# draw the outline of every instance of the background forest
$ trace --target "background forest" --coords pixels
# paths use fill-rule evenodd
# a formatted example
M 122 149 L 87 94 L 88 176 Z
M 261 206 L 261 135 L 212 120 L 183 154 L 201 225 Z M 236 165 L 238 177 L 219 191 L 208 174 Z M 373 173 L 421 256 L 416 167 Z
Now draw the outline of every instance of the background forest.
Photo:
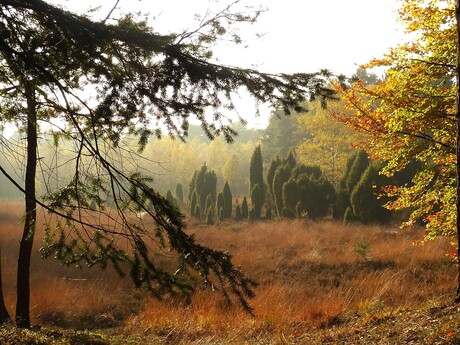
M 215 174 L 215 184 L 212 188 L 213 204 L 217 208 L 217 190 L 222 190 L 227 182 L 234 198 L 242 202 L 246 196 L 249 203 L 252 195 L 251 174 L 251 159 L 256 148 L 260 148 L 262 170 L 259 184 L 267 190 L 266 207 L 277 216 L 298 217 L 308 214 L 306 210 L 295 210 L 301 196 L 308 199 L 313 194 L 329 194 L 322 210 L 310 210 L 310 215 L 314 218 L 330 216 L 343 217 L 350 203 L 351 193 L 370 163 L 363 150 L 359 155 L 357 146 L 364 137 L 335 119 L 335 114 L 349 113 L 342 101 L 332 101 L 325 107 L 318 100 L 304 104 L 305 111 L 292 113 L 289 117 L 280 110 L 272 111 L 267 128 L 247 128 L 239 123 L 233 127 L 238 134 L 230 145 L 221 137 L 210 140 L 198 125 L 191 125 L 186 141 L 170 137 L 152 138 L 141 153 L 126 157 L 127 153 L 136 151 L 137 139 L 126 136 L 118 149 L 119 158 L 114 158 L 122 169 L 134 172 L 138 170 L 153 178 L 153 184 L 160 193 L 180 200 L 177 204 L 184 211 L 189 210 L 192 215 L 196 212 L 190 205 L 195 186 L 192 176 L 204 166 Z M 46 132 L 39 142 L 39 162 L 42 167 L 42 175 L 38 177 L 37 190 L 43 194 L 54 188 L 66 185 L 73 173 L 72 154 L 75 149 L 72 143 Z M 18 181 L 23 180 L 23 156 L 17 152 L 26 154 L 21 133 L 14 133 L 10 136 L 3 137 L 4 145 L 10 149 L 4 151 L 0 161 Z M 0 192 L 0 197 L 7 200 L 19 200 L 23 196 L 5 177 L 1 177 L 5 187 Z M 317 191 L 304 190 L 308 182 L 300 179 L 302 174 L 314 175 L 314 180 L 320 179 L 329 186 Z M 377 76 L 359 69 L 353 78 L 360 78 L 368 84 L 379 82 Z M 283 214 L 283 187 L 287 181 L 291 182 L 286 191 L 289 206 Z M 379 193 L 370 191 L 377 177 L 373 176 L 371 181 L 366 181 L 369 194 Z M 208 194 L 201 196 L 201 209 Z M 383 216 L 376 222 L 389 220 Z M 386 183 L 380 177 L 379 186 Z M 235 206 L 230 213 L 237 212 Z M 277 177 L 277 168 L 281 171 Z M 278 186 L 274 190 L 273 182 Z M 214 212 L 218 218 L 218 209 Z
M 316 219 L 333 216 L 341 220 L 348 210 L 346 221 L 356 221 L 389 223 L 390 217 L 372 197 L 380 192 L 375 183 L 382 187 L 389 182 L 378 176 L 376 163 L 371 163 L 364 151 L 359 151 L 358 143 L 366 138 L 335 118 L 337 114 L 351 113 L 344 107 L 344 101 L 331 101 L 326 108 L 318 100 L 304 104 L 305 111 L 293 113 L 288 117 L 280 110 L 272 111 L 267 128 L 249 129 L 239 123 L 233 127 L 238 135 L 230 145 L 221 137 L 210 140 L 198 125 L 191 125 L 185 141 L 173 137 L 153 138 L 147 143 L 144 150 L 128 159 L 117 159 L 113 152 L 113 158 L 122 169 L 133 172 L 137 170 L 153 178 L 153 185 L 185 212 L 195 215 L 195 202 L 192 206 L 192 195 L 196 188 L 200 197 L 200 217 L 207 218 L 208 208 L 205 204 L 208 193 L 212 194 L 213 218 L 219 219 L 218 193 L 226 185 L 235 201 L 229 214 L 236 218 L 237 203 L 247 202 L 251 203 L 254 184 L 251 180 L 257 169 L 261 170 L 258 185 L 264 192 L 262 210 L 279 217 Z M 43 195 L 55 188 L 68 184 L 73 172 L 72 155 L 75 149 L 72 142 L 45 132 L 39 143 L 39 152 L 42 175 L 38 176 L 37 191 Z M 25 178 L 22 174 L 24 162 L 18 152 L 25 154 L 25 148 L 21 146 L 23 134 L 17 132 L 4 138 L 4 153 L 0 158 L 3 164 L 19 183 Z M 214 181 L 205 194 L 199 190 L 203 186 L 197 186 L 193 176 L 203 168 L 214 175 Z M 21 192 L 3 176 L 4 187 L 0 192 L 0 197 L 7 200 L 18 200 L 22 198 Z M 125 152 L 135 152 L 138 143 L 135 137 L 127 136 L 118 149 L 119 157 L 124 157 Z M 352 78 L 364 80 L 369 86 L 379 81 L 377 76 L 359 69 Z M 369 166 L 374 166 L 366 178 L 353 200 L 356 204 L 354 214 L 351 209 L 351 194 Z M 365 204 L 369 202 L 376 205 L 374 212 L 382 215 L 364 215 L 358 203 Z M 251 166 L 251 160 L 257 150 L 260 157 L 259 167 Z M 317 203 L 321 195 L 325 199 Z M 248 218 L 245 214 L 238 219 Z

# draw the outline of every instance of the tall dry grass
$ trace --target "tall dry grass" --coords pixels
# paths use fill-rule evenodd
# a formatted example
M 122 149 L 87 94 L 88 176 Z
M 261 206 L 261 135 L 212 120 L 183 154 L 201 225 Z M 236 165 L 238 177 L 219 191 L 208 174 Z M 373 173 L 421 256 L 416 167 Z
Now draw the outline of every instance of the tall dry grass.
M 40 210 L 32 257 L 30 286 L 31 290 L 31 320 L 33 324 L 44 324 L 80 328 L 105 327 L 119 326 L 122 322 L 135 313 L 139 312 L 144 294 L 140 291 L 135 290 L 128 278 L 122 280 L 112 268 L 102 271 L 96 267 L 90 269 L 70 267 L 65 267 L 52 258 L 43 259 L 38 252 L 43 240 L 43 229 L 40 225 L 44 220 L 44 214 Z M 3 290 L 7 307 L 11 315 L 15 313 L 17 256 L 19 251 L 19 242 L 23 229 L 23 204 L 19 202 L 0 201 L 0 244 L 2 263 Z
M 374 226 L 352 225 L 347 226 L 334 222 L 311 223 L 288 221 L 260 223 L 197 228 L 194 232 L 197 240 L 213 248 L 231 251 L 235 264 L 240 265 L 243 271 L 261 283 L 256 290 L 256 296 L 251 303 L 257 318 L 252 318 L 236 307 L 226 311 L 219 293 L 200 291 L 187 303 L 148 301 L 142 313 L 131 320 L 129 331 L 140 330 L 157 334 L 174 343 L 187 343 L 208 338 L 211 342 L 233 343 L 252 342 L 256 339 L 287 339 L 314 327 L 323 327 L 339 322 L 343 314 L 386 308 L 409 308 L 427 300 L 454 293 L 456 270 L 452 261 L 445 254 L 451 249 L 448 239 L 438 239 L 423 246 L 414 246 L 413 242 L 423 236 L 421 230 L 405 230 Z
M 421 246 L 411 244 L 423 236 L 422 231 L 417 229 L 401 230 L 397 228 L 359 225 L 344 225 L 329 221 L 315 223 L 295 221 L 275 221 L 271 222 L 228 224 L 212 227 L 193 224 L 188 231 L 194 234 L 199 242 L 217 249 L 228 250 L 245 273 L 259 282 L 255 298 L 250 302 L 257 317 L 253 318 L 236 306 L 228 310 L 219 292 L 199 291 L 188 301 L 170 299 L 159 302 L 132 288 L 129 279 L 122 280 L 111 270 L 65 268 L 52 259 L 42 260 L 37 252 L 42 238 L 40 228 L 37 233 L 33 261 L 31 287 L 33 323 L 47 324 L 72 327 L 113 327 L 126 321 L 126 332 L 143 335 L 154 334 L 171 343 L 211 342 L 218 343 L 271 342 L 266 339 L 295 339 L 296 335 L 314 327 L 323 327 L 340 322 L 345 314 L 389 308 L 411 307 L 425 301 L 454 293 L 457 268 L 445 254 L 452 249 L 447 239 L 441 238 Z M 0 238 L 5 296 L 10 312 L 14 313 L 16 264 L 19 240 L 22 230 L 21 216 L 22 204 L 0 203 Z

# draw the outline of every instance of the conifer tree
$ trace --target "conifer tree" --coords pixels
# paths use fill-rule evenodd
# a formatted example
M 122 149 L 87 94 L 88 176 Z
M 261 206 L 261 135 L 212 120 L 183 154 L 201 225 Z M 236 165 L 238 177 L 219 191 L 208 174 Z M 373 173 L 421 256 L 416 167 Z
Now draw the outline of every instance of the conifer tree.
M 276 212 L 278 216 L 282 216 L 284 207 L 282 190 L 285 183 L 290 179 L 291 175 L 291 167 L 285 163 L 277 168 L 273 181 L 273 190 L 275 202 Z
M 360 151 L 356 151 L 354 154 L 350 155 L 348 159 L 346 164 L 345 169 L 341 178 L 339 181 L 338 185 L 338 189 L 346 190 L 347 188 L 347 180 L 353 165 L 354 161 L 355 161 L 357 156 Z
M 259 185 L 259 195 L 258 200 L 259 204 L 257 205 L 255 217 L 260 219 L 260 213 L 264 204 L 265 200 L 265 187 L 263 173 L 263 163 L 261 149 L 260 145 L 255 148 L 255 149 L 251 158 L 250 169 L 250 174 L 249 178 L 250 182 L 250 193 L 252 194 L 253 188 L 254 190 L 255 185 Z
M 269 205 L 266 209 L 266 213 L 265 218 L 268 220 L 272 220 L 273 216 L 272 214 L 272 210 L 270 206 Z
M 337 187 L 336 198 L 333 209 L 333 219 L 343 219 L 344 216 L 347 209 L 350 205 L 350 197 L 351 191 L 348 191 L 346 184 L 347 179 L 353 164 L 357 156 L 358 152 L 354 154 L 350 155 L 346 163 L 345 169 L 342 176 L 339 181 Z
M 282 217 L 287 218 L 295 218 L 295 212 L 290 209 L 286 207 L 283 207 L 283 209 L 281 215 Z
M 202 213 L 201 212 L 201 208 L 199 204 L 197 204 L 195 208 L 194 215 L 195 218 L 200 220 L 201 218 Z
M 200 207 L 204 209 L 206 198 L 209 193 L 207 193 L 208 186 L 206 186 L 206 174 L 209 173 L 205 162 L 198 172 L 197 173 L 195 182 L 194 189 L 197 193 L 197 202 L 200 206 Z
M 243 199 L 241 207 L 241 210 L 242 218 L 246 220 L 249 218 L 249 211 L 248 204 L 246 196 L 244 196 Z
M 336 196 L 332 215 L 334 219 L 343 219 L 346 210 L 350 205 L 350 196 L 345 189 L 338 189 L 336 193 Z
M 194 171 L 194 173 L 189 183 L 188 191 L 188 195 L 187 198 L 189 203 L 191 203 L 193 194 L 195 191 L 196 182 L 198 171 Z
M 324 217 L 328 214 L 334 202 L 335 195 L 335 191 L 332 185 L 324 175 L 319 167 L 315 166 L 311 167 L 298 164 L 292 171 L 290 179 L 282 186 L 283 213 L 292 216 L 300 217 L 307 216 L 312 219 L 316 219 Z
M 207 225 L 213 225 L 214 223 L 214 212 L 212 207 L 209 207 L 207 211 Z
M 351 193 L 363 174 L 369 166 L 369 160 L 367 155 L 364 150 L 360 150 L 357 154 L 355 159 L 350 169 L 346 182 L 346 187 L 349 193 Z
M 346 211 L 350 206 L 350 212 L 352 212 L 351 209 L 350 197 L 352 190 L 349 190 L 347 186 L 347 181 L 353 166 L 359 154 L 363 154 L 361 151 L 357 151 L 349 157 L 347 161 L 345 169 L 341 178 L 338 183 L 336 197 L 333 209 L 333 219 L 343 219 Z M 352 181 L 350 181 L 350 185 L 354 185 Z
M 255 184 L 252 189 L 251 191 L 251 195 L 252 209 L 251 208 L 252 214 L 252 220 L 257 220 L 261 218 L 262 206 L 262 193 L 259 184 Z
M 309 189 L 306 183 L 310 183 L 309 177 L 306 177 L 303 182 L 302 189 L 303 190 L 299 190 L 299 186 L 295 178 L 291 177 L 288 181 L 283 184 L 282 189 L 282 209 L 285 209 L 284 213 L 289 210 L 291 214 L 296 214 L 297 209 L 297 205 L 300 193 L 304 193 L 305 189 Z
M 219 208 L 218 215 L 219 221 L 222 222 L 225 220 L 224 210 L 221 206 L 221 208 Z
M 193 217 L 195 217 L 196 212 L 197 200 L 197 194 L 195 190 L 192 194 L 191 198 L 190 209 L 190 215 Z
M 252 207 L 249 211 L 248 221 L 249 220 L 251 222 L 253 222 L 255 220 L 255 216 L 254 207 Z
M 332 210 L 335 201 L 336 195 L 335 190 L 331 182 L 327 179 L 324 173 L 318 180 L 314 180 L 313 187 L 311 192 L 312 198 L 312 206 L 309 213 L 309 217 L 312 219 L 316 219 L 323 218 L 329 215 Z
M 309 215 L 305 212 L 302 204 L 301 201 L 298 201 L 295 208 L 295 212 L 296 218 L 304 218 Z
M 190 183 L 190 185 L 197 194 L 196 203 L 200 205 L 200 209 L 203 211 L 207 211 L 207 201 L 208 195 L 211 199 L 212 204 L 214 204 L 216 199 L 216 194 L 217 176 L 214 171 L 207 169 L 206 163 L 199 169 L 201 170 L 195 172 Z
M 281 159 L 280 158 L 278 154 L 271 162 L 267 173 L 267 183 L 269 191 L 272 197 L 273 197 L 273 182 L 276 170 L 282 163 Z
M 224 212 L 221 216 L 220 211 L 221 209 L 224 210 L 225 206 L 225 201 L 224 194 L 221 190 L 217 196 L 217 212 L 219 221 L 222 215 L 223 216 L 225 220 L 225 214 Z
M 166 198 L 171 204 L 175 205 L 175 200 L 173 195 L 172 194 L 171 190 L 168 189 L 166 194 Z
M 182 206 L 184 202 L 183 198 L 184 198 L 183 192 L 183 188 L 181 183 L 177 183 L 175 192 L 176 198 L 178 202 L 179 206 Z
M 217 181 L 217 177 L 216 173 L 212 170 L 208 170 L 204 177 L 204 182 L 203 189 L 204 190 L 200 191 L 200 196 L 204 196 L 204 198 L 201 206 L 204 207 L 205 205 L 206 198 L 209 194 L 211 196 L 211 200 L 215 203 L 216 197 Z
M 312 166 L 301 164 L 297 164 L 292 168 L 291 173 L 291 177 L 296 178 L 298 178 L 300 175 L 304 174 L 310 177 L 314 180 L 318 180 L 323 176 L 323 172 L 319 166 Z
M 344 214 L 343 221 L 344 224 L 348 224 L 354 222 L 355 220 L 351 206 L 348 206 Z
M 210 194 L 208 194 L 207 198 L 206 196 L 205 208 L 207 211 L 207 212 L 211 209 L 214 214 L 214 203 Z
M 378 187 L 383 185 L 382 180 L 384 177 L 380 176 L 377 169 L 374 164 L 370 164 L 353 190 L 350 198 L 354 217 L 361 222 L 366 223 L 375 223 L 384 224 L 390 222 L 391 212 L 383 207 L 384 200 L 378 197 L 379 191 Z
M 238 204 L 237 203 L 235 210 L 235 219 L 237 222 L 242 220 L 243 219 L 241 206 Z
M 293 168 L 297 165 L 297 161 L 295 157 L 293 152 L 291 151 L 290 151 L 287 157 L 283 160 L 283 164 L 287 165 L 290 170 L 295 169 Z
M 230 187 L 228 181 L 226 181 L 222 191 L 223 195 L 224 202 L 223 206 L 224 210 L 224 216 L 226 219 L 231 218 L 233 208 L 232 201 L 232 195 Z

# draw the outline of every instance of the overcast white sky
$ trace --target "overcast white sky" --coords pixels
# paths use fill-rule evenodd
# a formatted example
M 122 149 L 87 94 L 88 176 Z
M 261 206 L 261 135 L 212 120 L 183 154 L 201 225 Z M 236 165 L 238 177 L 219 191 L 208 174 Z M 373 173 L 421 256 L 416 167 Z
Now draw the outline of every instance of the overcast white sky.
M 328 69 L 338 74 L 352 75 L 359 64 L 365 63 L 374 57 L 380 57 L 390 48 L 403 40 L 403 29 L 397 21 L 398 0 L 241 0 L 239 4 L 261 6 L 267 10 L 254 25 L 241 27 L 241 33 L 247 44 L 247 48 L 223 47 L 217 49 L 216 55 L 222 63 L 243 67 L 256 67 L 262 71 L 274 73 L 281 72 L 314 72 L 320 69 Z M 160 33 L 176 32 L 195 28 L 194 14 L 204 14 L 209 7 L 215 11 L 221 9 L 233 0 L 212 1 L 208 0 L 120 0 L 117 9 L 113 14 L 140 11 L 150 14 L 156 31 Z M 100 5 L 99 15 L 105 17 L 117 0 L 49 0 L 74 11 L 83 12 Z M 260 38 L 256 38 L 256 33 L 265 34 Z
M 391 47 L 401 41 L 404 32 L 396 21 L 399 0 L 242 0 L 241 4 L 260 5 L 267 10 L 255 25 L 242 27 L 242 35 L 248 44 L 247 49 L 223 49 L 221 60 L 232 65 L 247 66 L 256 65 L 262 70 L 269 72 L 311 72 L 324 68 L 340 73 L 350 75 L 356 70 L 357 64 L 365 63 L 374 57 L 379 57 Z M 233 0 L 210 1 L 206 0 L 120 0 L 117 11 L 142 11 L 154 17 L 155 29 L 160 33 L 194 28 L 193 18 L 195 13 L 204 14 L 209 6 L 215 10 L 222 8 Z M 80 12 L 101 5 L 100 14 L 105 16 L 116 1 L 112 0 L 52 0 L 52 2 Z M 256 39 L 255 33 L 265 34 L 262 38 Z

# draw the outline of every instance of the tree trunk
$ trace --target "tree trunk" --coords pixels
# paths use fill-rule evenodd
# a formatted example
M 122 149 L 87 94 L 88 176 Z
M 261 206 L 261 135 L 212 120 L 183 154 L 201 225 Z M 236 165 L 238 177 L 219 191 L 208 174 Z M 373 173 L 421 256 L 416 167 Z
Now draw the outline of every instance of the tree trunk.
M 6 308 L 4 300 L 3 290 L 2 279 L 1 260 L 1 252 L 0 254 L 0 325 L 2 325 L 6 323 L 11 321 L 11 318 Z
M 25 219 L 23 235 L 20 244 L 18 261 L 17 282 L 16 326 L 20 327 L 30 327 L 30 289 L 29 282 L 31 257 L 36 221 L 35 181 L 37 162 L 37 114 L 35 96 L 35 89 L 31 82 L 26 81 L 25 84 L 25 91 L 27 99 L 27 155 L 25 185 Z
M 458 266 L 457 289 L 455 301 L 458 303 L 460 302 L 460 0 L 456 0 L 456 20 L 457 42 L 457 49 L 456 72 L 456 118 L 457 129 L 456 138 L 456 163 L 457 173 L 456 180 L 457 178 L 456 201 L 456 217 L 457 239 L 457 254 Z

